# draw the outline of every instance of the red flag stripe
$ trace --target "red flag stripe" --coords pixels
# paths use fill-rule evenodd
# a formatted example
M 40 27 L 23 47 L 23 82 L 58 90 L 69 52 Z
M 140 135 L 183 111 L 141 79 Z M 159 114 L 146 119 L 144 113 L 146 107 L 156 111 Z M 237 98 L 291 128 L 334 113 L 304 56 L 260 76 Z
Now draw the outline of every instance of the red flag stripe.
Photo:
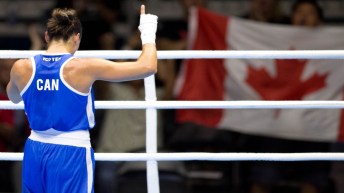
M 185 61 L 183 65 L 185 65 L 183 75 L 184 82 L 182 86 L 179 94 L 177 97 L 178 100 L 224 100 L 224 85 L 227 74 L 224 65 L 224 59 L 196 59 Z M 194 45 L 191 45 L 191 49 L 196 50 L 227 50 L 228 48 L 226 43 L 227 31 L 229 21 L 228 17 L 213 14 L 203 9 L 197 9 L 197 18 L 203 18 L 197 21 L 197 26 L 192 26 L 191 30 L 197 30 L 188 32 L 196 36 L 190 38 L 194 40 Z M 210 127 L 216 127 L 223 115 L 223 109 L 201 110 L 186 110 L 182 109 L 177 111 L 176 118 L 177 122 L 191 122 Z

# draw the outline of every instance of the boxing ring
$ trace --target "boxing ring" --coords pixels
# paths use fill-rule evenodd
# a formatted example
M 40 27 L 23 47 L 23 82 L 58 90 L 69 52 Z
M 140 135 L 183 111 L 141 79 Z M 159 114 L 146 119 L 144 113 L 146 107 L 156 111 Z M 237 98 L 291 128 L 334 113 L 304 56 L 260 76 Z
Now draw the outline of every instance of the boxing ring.
M 146 109 L 146 153 L 96 153 L 94 158 L 98 161 L 146 161 L 147 171 L 147 181 L 148 193 L 160 193 L 159 182 L 158 161 L 189 161 L 193 160 L 216 161 L 317 161 L 321 160 L 326 161 L 344 161 L 344 153 L 243 153 L 158 153 L 157 148 L 157 110 L 160 109 L 262 109 L 335 109 L 344 108 L 344 101 L 157 101 L 154 75 L 144 79 L 145 91 L 145 101 L 95 101 L 95 105 L 96 109 Z M 198 58 L 207 59 L 229 59 L 233 58 L 240 59 L 344 59 L 344 51 L 335 50 L 331 51 L 327 50 L 307 51 L 186 51 L 158 51 L 158 59 L 194 59 Z M 137 59 L 142 51 L 77 51 L 75 57 L 95 57 L 109 59 Z M 44 53 L 44 51 L 10 51 L 0 51 L 0 59 L 9 58 L 27 58 L 37 54 Z M 15 161 L 21 161 L 23 158 L 23 153 L 0 153 L 0 160 Z M 0 101 L 0 109 L 11 109 L 16 110 L 25 108 L 23 103 L 15 104 L 9 101 Z

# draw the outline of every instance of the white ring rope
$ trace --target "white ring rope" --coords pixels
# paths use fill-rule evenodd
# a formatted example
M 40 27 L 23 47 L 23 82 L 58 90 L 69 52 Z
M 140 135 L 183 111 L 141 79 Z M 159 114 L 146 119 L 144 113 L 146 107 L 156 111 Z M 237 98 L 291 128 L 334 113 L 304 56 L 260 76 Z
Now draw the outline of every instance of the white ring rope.
M 344 161 L 344 153 L 95 153 L 95 159 L 98 161 Z M 22 161 L 23 157 L 23 153 L 8 153 L 0 152 L 0 160 L 13 161 Z
M 225 50 L 221 51 L 199 50 L 198 51 L 192 50 L 176 50 L 172 51 L 158 51 L 158 59 L 188 59 L 197 58 L 210 59 L 212 58 L 216 59 L 223 58 L 229 59 L 233 58 L 240 59 L 344 59 L 344 50 L 285 50 L 281 51 L 269 50 L 236 51 L 229 51 Z M 141 53 L 141 51 L 133 51 L 125 50 L 117 51 L 95 50 L 91 50 L 89 51 L 77 51 L 75 54 L 76 57 L 94 57 L 110 59 L 137 59 Z M 0 58 L 28 58 L 34 55 L 44 53 L 44 51 L 29 51 L 7 50 L 0 50 Z
M 335 109 L 344 108 L 344 101 L 95 101 L 95 105 L 96 109 L 145 109 L 149 108 L 164 109 Z M 0 109 L 13 109 L 11 110 L 23 109 L 24 107 L 23 103 L 15 104 L 9 101 L 0 101 Z

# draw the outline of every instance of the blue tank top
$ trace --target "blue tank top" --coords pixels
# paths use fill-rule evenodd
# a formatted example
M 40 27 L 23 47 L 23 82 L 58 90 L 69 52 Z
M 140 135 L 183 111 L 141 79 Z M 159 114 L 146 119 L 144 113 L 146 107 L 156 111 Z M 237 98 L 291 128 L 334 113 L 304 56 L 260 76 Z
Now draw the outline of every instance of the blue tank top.
M 65 64 L 73 58 L 71 54 L 49 55 L 43 55 L 35 55 L 31 60 L 33 71 L 31 78 L 21 93 L 24 103 L 24 107 L 31 129 L 39 131 L 44 131 L 52 128 L 59 131 L 64 131 L 87 130 L 93 128 L 95 124 L 94 113 L 94 99 L 92 89 L 87 94 L 78 91 L 71 87 L 63 78 L 62 71 Z

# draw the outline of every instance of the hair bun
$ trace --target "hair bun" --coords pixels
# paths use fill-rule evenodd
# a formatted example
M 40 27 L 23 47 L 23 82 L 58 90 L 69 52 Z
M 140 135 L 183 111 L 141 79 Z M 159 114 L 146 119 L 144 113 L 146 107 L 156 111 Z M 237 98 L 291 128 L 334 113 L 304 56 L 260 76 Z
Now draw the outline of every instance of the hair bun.
M 76 16 L 76 12 L 74 10 L 62 9 L 55 9 L 53 13 L 52 14 L 52 18 L 54 18 L 59 25 L 70 25 L 74 17 Z
M 57 20 L 59 25 L 69 25 L 70 21 L 68 15 L 66 14 L 60 14 L 62 15 L 58 15 L 56 16 L 56 20 Z
M 66 41 L 74 34 L 80 33 L 81 36 L 82 32 L 82 28 L 81 23 L 77 16 L 77 12 L 73 9 L 66 9 L 57 8 L 52 11 L 51 18 L 48 20 L 47 25 L 47 31 L 50 38 L 51 39 L 62 39 Z

